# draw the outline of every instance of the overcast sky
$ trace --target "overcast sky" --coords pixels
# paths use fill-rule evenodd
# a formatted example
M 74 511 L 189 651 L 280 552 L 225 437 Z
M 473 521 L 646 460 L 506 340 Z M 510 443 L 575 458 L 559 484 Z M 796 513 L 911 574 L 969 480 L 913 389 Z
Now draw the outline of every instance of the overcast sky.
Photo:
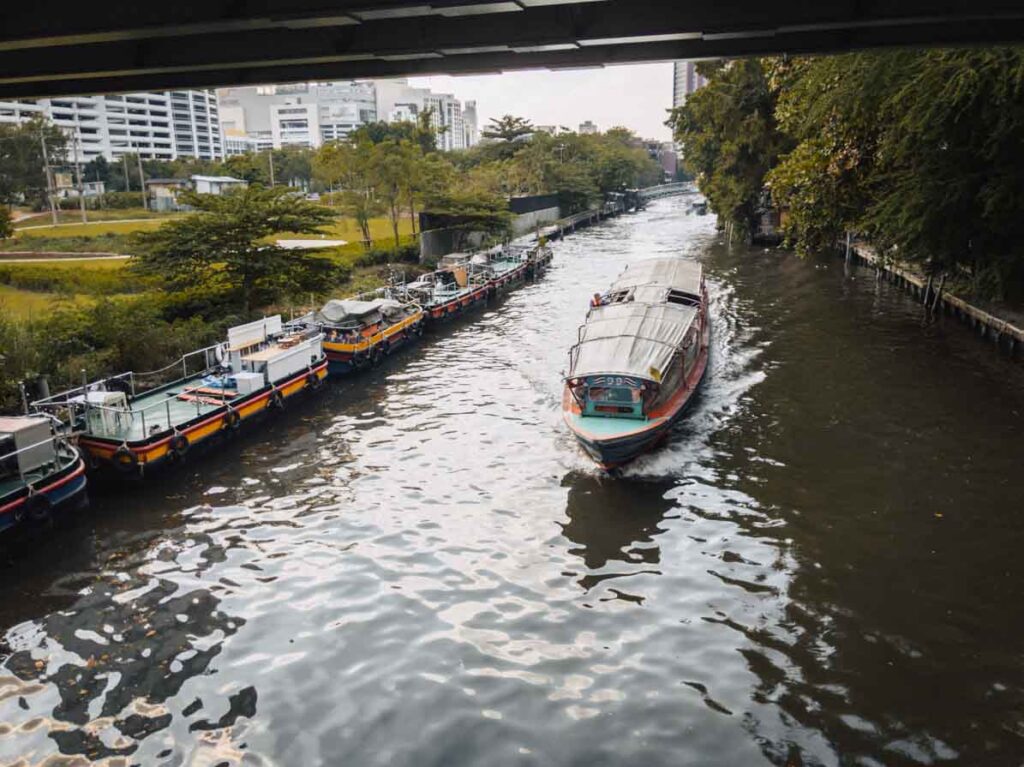
M 658 63 L 563 71 L 538 70 L 479 76 L 441 76 L 410 78 L 410 85 L 430 88 L 436 92 L 451 93 L 461 101 L 476 100 L 480 127 L 484 127 L 490 118 L 509 114 L 527 118 L 537 125 L 561 125 L 576 130 L 581 122 L 591 120 L 602 130 L 617 126 L 628 127 L 644 138 L 670 140 L 671 133 L 664 123 L 672 103 L 672 63 Z

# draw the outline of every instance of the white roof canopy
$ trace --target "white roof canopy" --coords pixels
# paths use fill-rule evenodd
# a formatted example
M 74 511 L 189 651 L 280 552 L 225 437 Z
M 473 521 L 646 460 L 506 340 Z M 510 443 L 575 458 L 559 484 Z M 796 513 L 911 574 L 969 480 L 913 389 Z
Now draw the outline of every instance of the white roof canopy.
M 699 309 L 694 305 L 669 301 L 670 291 L 701 297 L 701 265 L 678 258 L 660 258 L 638 262 L 629 266 L 613 285 L 608 295 L 627 291 L 628 298 L 592 309 L 586 324 L 580 328 L 579 341 L 572 349 L 569 375 L 574 378 L 596 375 L 622 375 L 657 381 L 662 379 L 698 315 Z

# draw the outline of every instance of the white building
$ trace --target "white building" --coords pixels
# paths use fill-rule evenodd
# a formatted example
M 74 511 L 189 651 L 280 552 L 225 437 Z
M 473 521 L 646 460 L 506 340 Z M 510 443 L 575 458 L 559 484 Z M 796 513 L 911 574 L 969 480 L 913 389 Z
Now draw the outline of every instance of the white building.
M 270 105 L 270 111 L 273 148 L 281 148 L 287 146 L 319 147 L 321 142 L 317 103 L 300 103 L 296 101 Z
M 416 122 L 427 109 L 431 110 L 431 123 L 438 135 L 438 148 L 446 150 L 467 148 L 479 141 L 475 102 L 468 103 L 466 111 L 452 94 L 435 94 L 430 89 L 411 87 L 405 79 L 255 86 L 223 89 L 218 92 L 221 124 L 225 135 L 232 137 L 229 155 L 244 145 L 235 139 L 244 136 L 257 140 L 260 147 L 304 146 L 314 148 L 326 142 L 344 139 L 359 127 L 378 120 L 389 122 Z
M 580 135 L 585 135 L 596 134 L 598 131 L 598 126 L 590 120 L 580 123 L 578 131 Z
M 183 90 L 170 92 L 170 100 L 175 157 L 192 157 L 206 160 L 223 159 L 225 155 L 216 94 L 213 90 Z
M 226 176 L 216 176 L 192 175 L 191 178 L 193 190 L 198 193 L 212 194 L 219 195 L 230 189 L 239 188 L 244 188 L 249 184 L 244 180 Z
M 410 86 L 405 79 L 375 81 L 377 100 L 377 114 L 387 122 L 416 121 L 427 110 L 431 111 L 430 122 L 437 135 L 437 147 L 442 150 L 454 150 L 468 148 L 467 135 L 462 104 L 451 94 L 436 94 L 429 89 Z M 476 125 L 475 102 L 473 102 L 473 143 L 476 142 Z
M 245 135 L 254 140 L 260 148 L 291 146 L 319 147 L 325 142 L 343 139 L 360 126 L 377 119 L 376 96 L 373 82 L 308 83 L 231 88 L 219 91 L 222 127 L 233 136 Z
M 463 107 L 462 112 L 464 140 L 464 147 L 469 148 L 477 144 L 479 140 L 479 127 L 477 110 L 475 101 L 466 101 Z
M 684 104 L 688 96 L 707 83 L 707 79 L 697 73 L 695 61 L 674 61 L 673 74 L 673 108 L 678 108 Z
M 250 136 L 236 129 L 223 128 L 223 144 L 225 157 L 229 157 L 262 151 L 272 147 L 272 140 L 268 139 L 262 143 L 258 137 Z
M 462 107 L 461 103 L 450 94 L 434 94 L 428 91 L 424 101 L 425 108 L 430 110 L 430 122 L 437 135 L 437 145 L 440 150 L 448 151 L 466 148 Z
M 204 159 L 222 159 L 224 155 L 216 99 L 211 91 L 167 91 L 98 96 L 79 96 L 29 101 L 0 101 L 0 122 L 18 123 L 40 114 L 64 130 L 70 138 L 69 151 L 71 158 L 87 162 L 101 155 L 112 161 L 126 154 L 139 153 L 143 158 L 169 160 L 185 157 Z

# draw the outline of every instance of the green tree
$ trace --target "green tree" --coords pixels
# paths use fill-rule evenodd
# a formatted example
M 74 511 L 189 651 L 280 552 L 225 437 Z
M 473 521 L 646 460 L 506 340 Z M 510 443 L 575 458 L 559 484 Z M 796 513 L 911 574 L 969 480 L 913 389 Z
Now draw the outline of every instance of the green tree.
M 368 170 L 376 197 L 383 205 L 392 227 L 395 250 L 400 248 L 399 224 L 405 202 L 409 198 L 413 171 L 415 166 L 418 149 L 407 141 L 388 140 L 372 146 L 368 162 Z
M 368 142 L 355 146 L 351 144 L 332 142 L 321 147 L 313 157 L 312 168 L 314 178 L 333 189 L 338 186 L 341 191 L 332 197 L 339 199 L 344 213 L 355 220 L 361 231 L 364 247 L 368 250 L 372 244 L 369 224 L 371 219 L 383 212 L 383 207 L 374 196 L 373 182 L 370 163 L 373 145 Z
M 481 135 L 486 138 L 510 142 L 534 132 L 535 130 L 531 122 L 527 119 L 505 114 L 502 118 L 492 118 L 487 126 L 481 131 Z
M 428 200 L 426 204 L 426 210 L 442 228 L 452 228 L 457 235 L 455 245 L 456 249 L 464 248 L 466 236 L 474 232 L 482 232 L 496 239 L 504 239 L 511 234 L 512 215 L 508 208 L 507 200 L 501 196 L 463 188 L 448 190 Z
M 672 112 L 667 125 L 673 128 L 676 141 L 683 145 L 683 164 L 697 179 L 699 185 L 715 212 L 723 219 L 749 232 L 753 229 L 767 174 L 779 157 L 792 147 L 793 141 L 778 129 L 775 114 L 776 93 L 769 85 L 768 62 L 760 59 L 746 59 L 725 63 L 701 63 L 698 70 L 710 79 L 708 84 L 689 96 L 684 105 Z
M 268 188 L 251 186 L 222 195 L 184 194 L 181 199 L 198 211 L 184 218 L 168 222 L 156 230 L 138 236 L 140 246 L 139 267 L 144 272 L 162 276 L 172 286 L 182 288 L 208 286 L 214 289 L 230 288 L 236 291 L 243 309 L 247 315 L 257 301 L 270 302 L 290 291 L 320 288 L 336 274 L 330 261 L 304 251 L 287 250 L 268 240 L 272 235 L 283 233 L 316 233 L 333 218 L 329 210 L 299 198 L 286 187 Z
M 11 215 L 9 208 L 3 205 L 0 205 L 0 239 L 5 239 L 14 236 L 14 228 Z
M 871 201 L 864 218 L 864 228 L 884 252 L 897 247 L 900 259 L 922 261 L 930 272 L 967 270 L 977 292 L 998 297 L 1015 290 L 1024 297 L 1024 244 L 1018 234 L 1024 200 L 1024 48 L 992 49 L 917 52 L 897 58 L 879 53 L 879 68 L 899 63 L 899 75 L 883 101 L 877 117 L 882 125 L 871 181 Z
M 22 200 L 42 205 L 46 202 L 47 187 L 42 146 L 44 140 L 51 167 L 60 165 L 65 161 L 67 152 L 67 138 L 61 130 L 40 117 L 18 125 L 0 123 L 0 202 L 9 205 Z
M 250 152 L 239 155 L 235 155 L 226 159 L 223 164 L 223 170 L 226 175 L 245 180 L 250 184 L 257 184 L 268 186 L 270 181 L 270 158 L 268 152 L 257 153 Z
M 773 203 L 785 212 L 784 229 L 788 244 L 802 254 L 834 247 L 844 232 L 858 229 L 869 201 L 868 190 L 881 126 L 877 115 L 882 101 L 902 63 L 871 53 L 774 62 L 770 72 L 773 89 L 779 92 L 776 111 L 780 128 L 799 144 L 766 176 Z

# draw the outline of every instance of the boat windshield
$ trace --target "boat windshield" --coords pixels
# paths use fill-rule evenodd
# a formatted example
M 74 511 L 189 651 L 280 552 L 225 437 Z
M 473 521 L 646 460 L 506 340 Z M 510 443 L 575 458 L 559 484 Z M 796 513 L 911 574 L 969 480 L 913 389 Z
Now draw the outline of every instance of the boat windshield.
M 644 418 L 644 392 L 639 388 L 624 386 L 591 385 L 585 388 L 584 403 L 584 414 L 589 415 L 634 418 Z

